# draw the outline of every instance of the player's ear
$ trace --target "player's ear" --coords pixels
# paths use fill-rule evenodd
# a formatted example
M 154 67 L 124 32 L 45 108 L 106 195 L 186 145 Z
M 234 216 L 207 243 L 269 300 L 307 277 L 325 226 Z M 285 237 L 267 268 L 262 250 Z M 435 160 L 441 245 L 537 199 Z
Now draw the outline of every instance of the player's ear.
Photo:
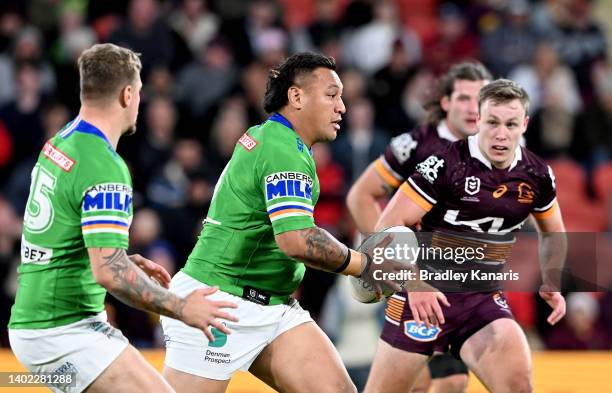
M 299 87 L 294 85 L 289 88 L 287 93 L 289 105 L 295 108 L 296 109 L 301 109 L 303 106 L 304 102 L 304 94 L 303 90 Z
M 124 108 L 128 107 L 130 104 L 133 97 L 133 86 L 129 85 L 127 85 L 121 90 L 120 95 L 120 105 Z
M 523 130 L 524 131 L 521 133 L 525 133 L 527 129 L 528 124 L 530 119 L 529 116 L 525 116 Z
M 444 95 L 440 100 L 440 105 L 442 109 L 446 112 L 450 111 L 449 110 L 450 102 L 449 97 L 448 95 Z

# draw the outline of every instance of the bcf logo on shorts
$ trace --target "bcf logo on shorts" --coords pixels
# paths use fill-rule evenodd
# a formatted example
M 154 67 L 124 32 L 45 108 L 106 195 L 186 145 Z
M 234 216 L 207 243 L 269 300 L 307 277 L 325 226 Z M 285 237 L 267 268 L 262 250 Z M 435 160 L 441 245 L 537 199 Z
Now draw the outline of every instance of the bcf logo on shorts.
M 436 340 L 439 334 L 443 330 L 440 328 L 435 326 L 431 326 L 428 330 L 424 322 L 419 325 L 413 320 L 404 321 L 404 334 L 408 337 L 414 340 L 422 342 L 428 342 Z

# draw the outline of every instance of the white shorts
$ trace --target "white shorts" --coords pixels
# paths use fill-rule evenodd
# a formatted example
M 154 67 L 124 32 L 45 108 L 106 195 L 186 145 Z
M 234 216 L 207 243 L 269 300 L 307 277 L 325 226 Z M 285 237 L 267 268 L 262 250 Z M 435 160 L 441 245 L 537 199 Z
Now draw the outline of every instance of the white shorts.
M 214 380 L 229 380 L 237 370 L 247 371 L 256 358 L 268 344 L 281 334 L 301 324 L 313 321 L 308 312 L 302 309 L 295 299 L 288 305 L 263 306 L 222 291 L 219 291 L 208 297 L 213 300 L 224 300 L 237 303 L 238 309 L 226 309 L 240 320 L 236 323 L 227 321 L 222 321 L 233 332 L 228 336 L 212 328 L 216 341 L 209 342 L 203 332 L 174 319 L 162 316 L 161 319 L 166 347 L 165 365 L 179 371 Z M 172 280 L 169 290 L 181 296 L 186 296 L 194 290 L 208 286 L 182 272 L 178 272 Z
M 128 345 L 128 341 L 119 330 L 111 326 L 107 321 L 106 311 L 97 315 L 63 326 L 44 329 L 9 329 L 9 339 L 12 350 L 19 361 L 32 373 L 53 373 L 61 375 L 70 375 L 77 380 L 68 386 L 48 387 L 55 392 L 79 393 L 84 390 L 115 360 Z

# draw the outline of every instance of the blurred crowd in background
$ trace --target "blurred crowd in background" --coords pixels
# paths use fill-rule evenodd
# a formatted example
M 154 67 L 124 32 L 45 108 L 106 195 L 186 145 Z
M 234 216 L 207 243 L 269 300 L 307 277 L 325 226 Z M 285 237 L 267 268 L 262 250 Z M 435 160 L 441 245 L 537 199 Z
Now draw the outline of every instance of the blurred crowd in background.
M 549 161 L 555 170 L 559 198 L 569 231 L 602 232 L 612 227 L 612 64 L 608 55 L 612 2 L 581 0 L 488 0 L 456 1 L 426 0 L 129 0 L 3 0 L 0 4 L 0 305 L 1 345 L 7 346 L 6 327 L 15 291 L 23 212 L 29 191 L 30 173 L 43 143 L 76 115 L 79 107 L 77 58 L 83 50 L 98 42 L 111 42 L 141 52 L 143 89 L 137 135 L 121 139 L 118 150 L 131 168 L 134 186 L 134 218 L 131 228 L 130 253 L 139 253 L 165 266 L 171 275 L 182 267 L 196 240 L 208 208 L 216 180 L 232 153 L 236 141 L 247 128 L 268 118 L 261 105 L 269 69 L 295 51 L 316 50 L 335 57 L 342 82 L 347 113 L 337 140 L 329 145 L 315 145 L 314 154 L 322 193 L 315 212 L 316 223 L 350 245 L 356 233 L 344 204 L 346 191 L 367 165 L 381 154 L 391 137 L 407 131 L 424 120 L 423 104 L 436 80 L 451 64 L 468 58 L 482 61 L 495 76 L 517 80 L 531 94 L 530 122 L 526 137 L 526 146 Z M 573 293 L 568 296 L 568 317 L 552 330 L 545 325 L 548 311 L 533 293 L 510 296 L 516 316 L 538 348 L 567 349 L 612 349 L 612 293 Z M 349 300 L 336 297 L 344 306 L 334 306 L 327 295 L 337 276 L 309 271 L 297 296 L 317 320 L 328 315 L 324 323 L 337 341 L 342 318 L 364 319 L 364 313 L 351 314 Z M 156 317 L 129 308 L 109 296 L 107 310 L 110 318 L 137 347 L 160 347 L 163 340 Z

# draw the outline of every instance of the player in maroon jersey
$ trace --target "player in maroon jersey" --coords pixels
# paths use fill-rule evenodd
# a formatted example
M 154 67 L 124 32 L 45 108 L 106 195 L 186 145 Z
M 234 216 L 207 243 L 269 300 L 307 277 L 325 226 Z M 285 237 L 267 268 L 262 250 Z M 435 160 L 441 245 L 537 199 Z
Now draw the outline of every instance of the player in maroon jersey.
M 463 139 L 477 132 L 476 123 L 478 115 L 478 93 L 483 86 L 492 79 L 491 74 L 482 64 L 474 62 L 463 62 L 453 66 L 439 81 L 436 94 L 426 106 L 428 114 L 426 124 L 393 138 L 382 156 L 370 165 L 350 189 L 347 199 L 347 204 L 360 233 L 373 233 L 381 211 L 377 200 L 394 192 L 414 171 L 416 165 L 432 154 L 436 154 L 446 149 L 452 142 Z M 417 384 L 413 389 L 413 393 L 428 391 L 431 377 L 435 379 L 434 385 L 438 393 L 463 393 L 467 386 L 467 368 L 461 361 L 448 354 L 441 354 L 432 358 L 427 369 L 422 373 Z
M 528 95 L 516 82 L 500 79 L 483 87 L 479 94 L 478 134 L 452 144 L 445 152 L 433 154 L 416 166 L 416 171 L 400 188 L 381 215 L 377 229 L 398 225 L 410 226 L 422 219 L 423 229 L 434 233 L 432 243 L 437 241 L 439 246 L 488 243 L 483 261 L 473 261 L 472 269 L 481 262 L 484 270 L 496 271 L 494 261 L 503 263 L 511 245 L 507 240 L 532 214 L 540 234 L 540 254 L 545 286 L 541 288 L 540 295 L 553 309 L 547 321 L 556 324 L 565 314 L 565 301 L 555 285 L 566 254 L 565 229 L 557 201 L 553 173 L 543 160 L 518 144 L 527 127 Z M 497 281 L 483 281 L 484 287 L 475 293 L 473 287 L 464 287 L 464 292 L 458 292 L 460 285 L 437 292 L 438 282 L 408 281 L 407 292 L 393 295 L 387 307 L 386 320 L 365 392 L 405 392 L 414 382 L 432 352 L 449 350 L 464 361 L 491 392 L 531 392 L 531 363 L 528 345 L 522 330 L 515 321 Z M 427 264 L 420 263 L 421 270 L 428 270 Z M 429 292 L 418 289 L 429 286 Z

